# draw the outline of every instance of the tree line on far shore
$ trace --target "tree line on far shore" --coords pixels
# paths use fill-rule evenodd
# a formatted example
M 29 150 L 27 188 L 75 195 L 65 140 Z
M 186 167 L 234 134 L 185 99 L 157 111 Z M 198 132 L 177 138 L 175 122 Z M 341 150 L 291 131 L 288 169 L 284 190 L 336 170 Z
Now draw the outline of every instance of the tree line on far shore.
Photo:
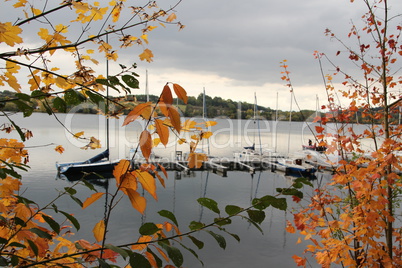
M 254 115 L 254 104 L 245 102 L 240 102 L 229 99 L 224 99 L 220 97 L 212 97 L 205 95 L 205 118 L 212 118 L 249 119 L 257 118 L 263 120 L 268 120 L 289 121 L 291 114 L 291 121 L 298 122 L 309 121 L 313 121 L 316 116 L 325 116 L 324 112 L 318 112 L 313 110 L 289 111 L 276 110 L 268 107 L 257 105 L 256 110 L 256 115 Z M 198 97 L 189 96 L 187 106 L 180 100 L 174 99 L 174 102 L 185 117 L 203 117 L 203 94 L 199 94 Z M 114 101 L 123 104 L 126 108 L 120 112 L 127 115 L 136 104 L 143 103 L 147 101 L 156 102 L 159 96 L 153 95 L 137 94 L 139 95 L 129 95 L 121 97 L 110 96 L 109 98 Z M 8 100 L 15 98 L 15 93 L 7 90 L 0 91 L 0 110 L 7 111 L 19 112 L 20 108 L 13 102 L 4 102 Z M 78 107 L 67 107 L 66 112 L 73 111 L 77 113 L 93 114 L 97 114 L 99 110 L 96 105 L 90 102 L 86 102 Z M 28 104 L 32 106 L 35 112 L 47 112 L 41 103 L 33 98 Z M 348 122 L 357 123 L 369 123 L 368 118 L 367 121 L 362 113 L 357 113 L 356 118 L 350 118 Z M 394 114 L 394 123 L 401 123 L 398 114 Z

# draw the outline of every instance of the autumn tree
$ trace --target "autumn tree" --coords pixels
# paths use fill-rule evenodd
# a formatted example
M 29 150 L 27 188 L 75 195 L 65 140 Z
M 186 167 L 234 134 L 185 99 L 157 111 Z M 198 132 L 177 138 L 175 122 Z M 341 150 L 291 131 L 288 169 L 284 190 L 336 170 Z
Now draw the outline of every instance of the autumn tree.
M 146 223 L 139 228 L 139 240 L 125 245 L 110 245 L 107 236 L 112 211 L 122 198 L 128 198 L 137 213 L 144 213 L 147 201 L 140 193 L 141 188 L 156 199 L 156 188 L 158 183 L 163 187 L 167 175 L 163 166 L 148 162 L 138 167 L 133 167 L 128 159 L 121 160 L 113 170 L 117 190 L 113 193 L 97 192 L 91 183 L 84 178 L 75 184 L 58 192 L 50 203 L 42 206 L 18 193 L 23 181 L 21 173 L 28 172 L 29 154 L 23 143 L 32 136 L 31 131 L 15 123 L 11 115 L 1 110 L 2 115 L 8 120 L 0 128 L 5 133 L 16 131 L 19 135 L 20 140 L 0 138 L 0 265 L 14 267 L 46 267 L 50 266 L 79 267 L 87 264 L 110 268 L 119 256 L 133 267 L 182 267 L 183 256 L 180 250 L 172 244 L 172 240 L 198 258 L 196 251 L 185 245 L 183 239 L 200 249 L 204 244 L 191 234 L 205 230 L 225 249 L 225 237 L 207 229 L 212 227 L 239 240 L 239 236 L 227 232 L 223 226 L 230 224 L 235 217 L 244 219 L 258 228 L 265 217 L 264 209 L 271 206 L 282 210 L 286 209 L 286 199 L 268 195 L 256 200 L 247 209 L 228 204 L 222 212 L 216 202 L 207 198 L 197 199 L 200 204 L 218 215 L 207 223 L 192 221 L 185 232 L 179 230 L 177 220 L 172 212 L 163 210 L 157 213 L 167 221 L 160 223 Z M 12 102 L 26 118 L 34 112 L 33 101 L 43 106 L 49 115 L 59 121 L 56 112 L 65 112 L 67 108 L 87 101 L 97 105 L 99 112 L 109 117 L 118 116 L 126 108 L 104 95 L 105 88 L 128 94 L 139 86 L 135 63 L 130 66 L 120 65 L 120 70 L 112 75 L 99 69 L 102 62 L 116 62 L 125 49 L 132 48 L 141 60 L 151 62 L 154 54 L 147 46 L 150 33 L 160 28 L 175 24 L 180 30 L 184 27 L 176 18 L 175 8 L 181 1 L 163 4 L 168 8 L 159 7 L 156 1 L 145 1 L 143 5 L 135 6 L 125 1 L 96 2 L 79 0 L 61 1 L 38 1 L 17 0 L 3 2 L 2 9 L 13 9 L 0 23 L 1 66 L 0 87 L 17 92 L 15 96 L 1 101 L 2 105 Z M 211 121 L 198 123 L 190 120 L 182 122 L 179 112 L 173 104 L 173 93 L 186 104 L 188 99 L 186 91 L 179 84 L 168 82 L 162 88 L 159 98 L 154 102 L 136 103 L 125 119 L 124 126 L 141 119 L 145 121 L 145 126 L 140 135 L 137 149 L 149 160 L 153 146 L 159 143 L 166 145 L 172 133 L 180 143 L 187 142 L 190 152 L 188 161 L 190 169 L 200 167 L 208 157 L 195 151 L 198 143 L 212 135 L 209 128 L 216 123 Z M 94 225 L 93 232 L 96 243 L 80 240 L 75 241 L 70 236 L 72 227 L 78 230 L 80 226 L 79 220 L 67 211 L 60 210 L 56 203 L 62 196 L 69 196 L 85 209 L 106 194 L 110 195 L 105 216 Z M 89 141 L 83 149 L 95 149 L 101 147 L 101 142 L 95 137 L 85 137 L 85 132 L 71 133 L 76 138 Z M 95 192 L 84 201 L 77 198 L 77 185 L 85 186 Z M 181 133 L 191 131 L 190 140 L 182 139 Z M 63 222 L 56 222 L 54 214 L 63 215 Z M 64 148 L 59 145 L 54 149 L 63 154 Z M 300 179 L 297 188 L 307 182 Z M 302 194 L 296 190 L 287 194 Z
M 329 267 L 333 265 L 345 267 L 402 267 L 402 239 L 400 197 L 402 188 L 401 143 L 402 126 L 396 119 L 401 110 L 401 96 L 400 89 L 402 82 L 400 59 L 402 55 L 402 46 L 400 41 L 402 26 L 401 15 L 389 5 L 394 1 L 378 0 L 362 0 L 368 12 L 362 16 L 363 27 L 353 24 L 348 37 L 354 43 L 350 45 L 330 30 L 326 30 L 326 35 L 339 42 L 341 48 L 334 56 L 338 57 L 346 56 L 352 63 L 352 69 L 338 65 L 332 56 L 319 52 L 314 53 L 321 68 L 329 103 L 322 108 L 329 110 L 325 116 L 315 119 L 323 125 L 316 127 L 317 141 L 326 140 L 327 156 L 336 156 L 337 159 L 331 158 L 335 173 L 328 183 L 322 182 L 315 190 L 315 194 L 307 201 L 307 205 L 302 206 L 293 213 L 294 224 L 288 223 L 288 231 L 293 232 L 297 231 L 311 242 L 305 252 L 312 254 L 321 267 Z M 366 125 L 363 132 L 359 132 L 348 122 L 353 122 L 357 112 L 361 113 L 363 118 L 370 123 Z M 301 266 L 308 266 L 307 258 L 294 256 L 296 263 Z M 287 65 L 283 63 L 285 70 L 283 79 L 290 83 Z M 324 73 L 325 64 L 329 64 L 330 68 L 335 71 L 328 74 Z M 370 147 L 363 146 L 370 140 Z

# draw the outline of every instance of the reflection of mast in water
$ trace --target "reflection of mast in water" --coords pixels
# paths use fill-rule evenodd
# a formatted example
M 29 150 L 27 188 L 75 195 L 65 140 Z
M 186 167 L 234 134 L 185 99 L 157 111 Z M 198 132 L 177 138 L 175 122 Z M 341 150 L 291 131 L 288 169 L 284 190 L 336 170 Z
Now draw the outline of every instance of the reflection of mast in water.
M 200 197 L 205 198 L 206 196 L 207 189 L 209 174 L 211 172 L 207 171 L 207 175 L 206 176 L 204 188 L 202 194 L 202 196 Z M 203 206 L 201 206 L 200 209 L 200 214 L 199 221 L 201 221 L 203 213 Z M 201 189 L 202 189 L 203 173 L 205 172 L 201 171 Z

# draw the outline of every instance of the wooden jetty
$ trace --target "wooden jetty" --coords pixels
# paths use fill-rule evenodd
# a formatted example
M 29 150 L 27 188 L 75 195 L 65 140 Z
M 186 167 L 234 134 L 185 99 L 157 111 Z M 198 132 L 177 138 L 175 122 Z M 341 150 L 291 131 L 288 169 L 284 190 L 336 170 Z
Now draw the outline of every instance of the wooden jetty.
M 190 171 L 203 170 L 209 170 L 226 178 L 228 171 L 246 171 L 252 174 L 254 174 L 256 170 L 269 170 L 274 171 L 276 170 L 275 165 L 272 165 L 272 163 L 266 160 L 240 161 L 235 159 L 223 158 L 216 158 L 214 157 L 204 162 L 200 168 L 188 168 L 188 161 L 184 160 L 170 160 L 162 158 L 153 159 L 148 162 L 156 166 L 160 165 L 164 167 L 167 171 L 182 171 L 188 174 Z M 132 167 L 136 168 L 145 163 L 145 159 L 144 161 L 133 160 Z

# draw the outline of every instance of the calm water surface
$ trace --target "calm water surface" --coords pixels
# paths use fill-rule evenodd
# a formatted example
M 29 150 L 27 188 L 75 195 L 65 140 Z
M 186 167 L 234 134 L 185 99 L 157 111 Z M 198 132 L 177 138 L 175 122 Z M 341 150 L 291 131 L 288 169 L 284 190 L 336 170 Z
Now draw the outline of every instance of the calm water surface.
M 114 210 L 108 235 L 109 243 L 122 244 L 134 241 L 138 238 L 138 228 L 145 222 L 161 222 L 166 220 L 154 212 L 164 209 L 174 212 L 178 220 L 182 232 L 186 231 L 189 223 L 193 220 L 210 223 L 216 215 L 199 205 L 195 200 L 200 197 L 208 197 L 217 201 L 221 212 L 228 203 L 247 208 L 253 198 L 275 193 L 275 188 L 289 186 L 291 181 L 281 173 L 259 172 L 253 175 L 243 172 L 228 172 L 227 178 L 205 171 L 195 172 L 189 175 L 181 174 L 171 171 L 165 189 L 158 184 L 158 201 L 145 193 L 148 201 L 146 214 L 142 216 L 132 208 L 127 198 L 122 199 L 118 207 Z M 195 235 L 205 243 L 205 248 L 197 252 L 207 268 L 222 267 L 295 267 L 291 255 L 301 254 L 304 249 L 303 244 L 296 245 L 298 237 L 284 231 L 286 219 L 292 220 L 291 214 L 269 208 L 266 212 L 267 217 L 262 226 L 264 234 L 242 219 L 234 219 L 234 223 L 226 229 L 240 236 L 240 244 L 231 236 L 215 231 L 224 236 L 227 242 L 226 250 L 221 249 L 210 235 L 202 233 Z M 34 114 L 25 120 L 19 113 L 11 118 L 20 126 L 32 130 L 35 136 L 26 143 L 29 148 L 31 171 L 23 175 L 23 191 L 25 196 L 45 205 L 57 196 L 57 190 L 73 185 L 72 181 L 56 176 L 55 162 L 83 161 L 91 157 L 102 150 L 80 150 L 84 144 L 70 137 L 65 130 L 53 117 L 46 114 Z M 298 150 L 312 136 L 304 123 L 294 123 L 290 126 L 288 122 L 260 122 L 262 130 L 259 135 L 254 121 L 217 119 L 218 125 L 213 127 L 214 137 L 211 141 L 211 154 L 222 157 L 232 157 L 233 152 L 253 143 L 260 144 L 267 148 L 277 147 L 278 151 L 282 152 Z M 92 228 L 104 215 L 105 198 L 83 210 L 69 198 L 63 198 L 56 203 L 59 209 L 73 213 L 79 220 L 81 228 L 76 234 L 76 239 L 86 239 L 93 242 Z M 134 146 L 142 126 L 137 124 L 124 128 L 120 128 L 123 119 L 110 121 L 111 135 L 110 143 L 112 158 L 122 158 L 127 156 L 130 147 Z M 84 131 L 86 137 L 95 136 L 105 141 L 105 121 L 103 117 L 95 115 L 71 115 L 59 114 L 59 120 L 74 133 Z M 187 147 L 175 145 L 173 141 L 167 148 L 159 147 L 155 149 L 156 154 L 167 157 L 173 155 L 175 150 L 187 151 Z M 184 267 L 202 267 L 199 261 L 183 249 L 186 256 Z M 114 179 L 110 179 L 108 183 L 96 186 L 99 191 L 113 192 L 116 188 Z M 93 193 L 84 186 L 77 186 L 78 196 L 83 200 Z M 61 155 L 54 150 L 55 145 L 61 145 L 67 150 Z M 185 245 L 196 248 L 189 240 L 184 240 Z M 306 189 L 306 195 L 312 190 Z M 6 137 L 17 136 L 12 134 Z

